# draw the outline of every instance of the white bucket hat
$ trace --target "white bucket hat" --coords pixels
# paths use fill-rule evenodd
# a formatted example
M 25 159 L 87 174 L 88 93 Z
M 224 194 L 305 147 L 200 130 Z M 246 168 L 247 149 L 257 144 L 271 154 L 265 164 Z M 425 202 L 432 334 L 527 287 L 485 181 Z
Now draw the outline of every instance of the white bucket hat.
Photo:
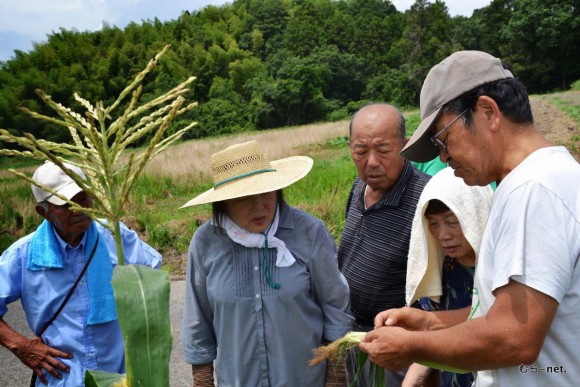
M 313 160 L 305 156 L 295 156 L 272 161 L 267 159 L 257 141 L 250 141 L 245 143 L 233 145 L 211 156 L 211 170 L 214 183 L 214 187 L 189 201 L 180 208 L 226 200 L 275 191 L 288 186 L 306 176 L 313 166 Z

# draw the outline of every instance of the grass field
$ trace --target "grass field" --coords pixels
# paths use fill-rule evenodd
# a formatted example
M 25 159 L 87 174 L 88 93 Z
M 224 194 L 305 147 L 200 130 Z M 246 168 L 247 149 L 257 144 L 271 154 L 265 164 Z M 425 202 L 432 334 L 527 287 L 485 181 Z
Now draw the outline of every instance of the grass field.
M 260 142 L 266 155 L 272 160 L 293 155 L 307 155 L 315 160 L 314 167 L 308 176 L 284 190 L 287 203 L 309 212 L 323 220 L 337 241 L 344 225 L 344 209 L 349 190 L 356 174 L 347 145 L 348 120 L 300 127 L 258 132 L 248 132 L 241 135 L 190 141 L 173 146 L 152 160 L 138 181 L 126 208 L 124 222 L 165 256 L 165 268 L 171 273 L 182 273 L 184 256 L 192 236 L 198 226 L 210 218 L 211 206 L 207 205 L 178 209 L 187 201 L 212 186 L 210 179 L 210 155 L 232 144 L 255 139 Z M 7 167 L 16 168 L 32 173 L 38 163 L 19 160 L 1 159 L 0 167 L 0 253 L 20 237 L 34 230 L 42 219 L 34 212 L 34 204 L 29 185 L 8 172 Z M 564 116 L 567 126 L 575 126 L 572 131 L 563 130 L 564 135 L 556 138 L 556 144 L 567 146 L 578 157 L 580 151 L 578 129 L 580 125 L 580 94 L 566 92 L 537 97 L 549 103 L 552 110 L 555 105 Z M 417 111 L 405 113 L 408 128 L 415 129 L 419 122 L 419 115 Z M 553 110 L 545 114 L 553 118 Z M 536 122 L 546 119 L 536 117 Z
M 255 139 L 259 140 L 267 156 L 272 160 L 298 154 L 311 156 L 315 161 L 312 171 L 303 179 L 285 190 L 285 197 L 289 203 L 316 215 L 326 223 L 337 240 L 344 224 L 344 204 L 355 174 L 349 155 L 347 141 L 348 121 L 339 122 L 261 132 L 250 132 L 243 135 L 191 141 L 175 145 L 152 161 L 138 180 L 126 208 L 123 220 L 128 226 L 139 232 L 143 239 L 160 251 L 165 256 L 166 268 L 169 272 L 182 270 L 179 263 L 172 267 L 172 258 L 181 260 L 197 227 L 211 216 L 211 205 L 206 205 L 179 209 L 183 204 L 193 197 L 211 187 L 209 162 L 211 154 L 232 144 Z M 34 211 L 34 202 L 28 184 L 11 174 L 6 168 L 15 168 L 31 174 L 38 164 L 20 160 L 6 160 L 0 167 L 0 199 L 4 205 L 0 207 L 0 252 L 20 237 L 34 230 L 42 220 Z

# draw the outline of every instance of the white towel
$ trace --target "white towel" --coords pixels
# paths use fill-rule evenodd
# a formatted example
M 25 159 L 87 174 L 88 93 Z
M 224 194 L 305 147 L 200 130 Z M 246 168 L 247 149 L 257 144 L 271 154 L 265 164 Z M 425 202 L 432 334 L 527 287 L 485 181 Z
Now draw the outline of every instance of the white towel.
M 444 258 L 444 253 L 439 243 L 430 233 L 424 213 L 430 200 L 437 199 L 443 202 L 455 214 L 459 221 L 463 232 L 467 240 L 473 248 L 477 258 L 481 241 L 489 213 L 493 191 L 489 185 L 484 187 L 466 185 L 461 178 L 455 176 L 452 168 L 447 167 L 435 174 L 425 186 L 418 202 L 412 225 L 407 271 L 406 290 L 406 304 L 410 305 L 421 297 L 429 297 L 438 303 L 442 292 L 442 280 L 441 271 Z

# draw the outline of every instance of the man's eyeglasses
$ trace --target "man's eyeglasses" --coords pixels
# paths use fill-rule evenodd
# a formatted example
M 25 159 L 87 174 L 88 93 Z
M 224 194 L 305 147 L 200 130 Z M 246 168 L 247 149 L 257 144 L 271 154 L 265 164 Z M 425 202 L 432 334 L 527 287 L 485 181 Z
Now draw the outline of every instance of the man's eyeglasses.
M 448 124 L 434 135 L 431 138 L 432 143 L 441 151 L 441 150 L 447 152 L 447 147 L 445 142 L 438 137 L 445 132 L 448 129 L 461 117 L 470 109 L 468 108 L 461 113 Z

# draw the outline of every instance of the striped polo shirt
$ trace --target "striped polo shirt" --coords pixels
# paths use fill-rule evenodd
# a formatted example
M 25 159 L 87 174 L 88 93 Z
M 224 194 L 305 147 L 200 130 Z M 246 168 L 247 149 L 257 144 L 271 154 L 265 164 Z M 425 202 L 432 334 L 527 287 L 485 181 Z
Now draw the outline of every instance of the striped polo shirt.
M 405 303 L 405 288 L 407 264 L 411 227 L 417 203 L 421 193 L 430 176 L 420 171 L 407 160 L 400 177 L 378 202 L 366 210 L 364 204 L 364 195 L 366 184 L 357 177 L 351 189 L 346 209 L 346 223 L 342 234 L 338 252 L 339 267 L 346 278 L 350 287 L 352 312 L 358 324 L 368 326 L 374 325 L 374 316 L 385 309 L 403 307 Z

